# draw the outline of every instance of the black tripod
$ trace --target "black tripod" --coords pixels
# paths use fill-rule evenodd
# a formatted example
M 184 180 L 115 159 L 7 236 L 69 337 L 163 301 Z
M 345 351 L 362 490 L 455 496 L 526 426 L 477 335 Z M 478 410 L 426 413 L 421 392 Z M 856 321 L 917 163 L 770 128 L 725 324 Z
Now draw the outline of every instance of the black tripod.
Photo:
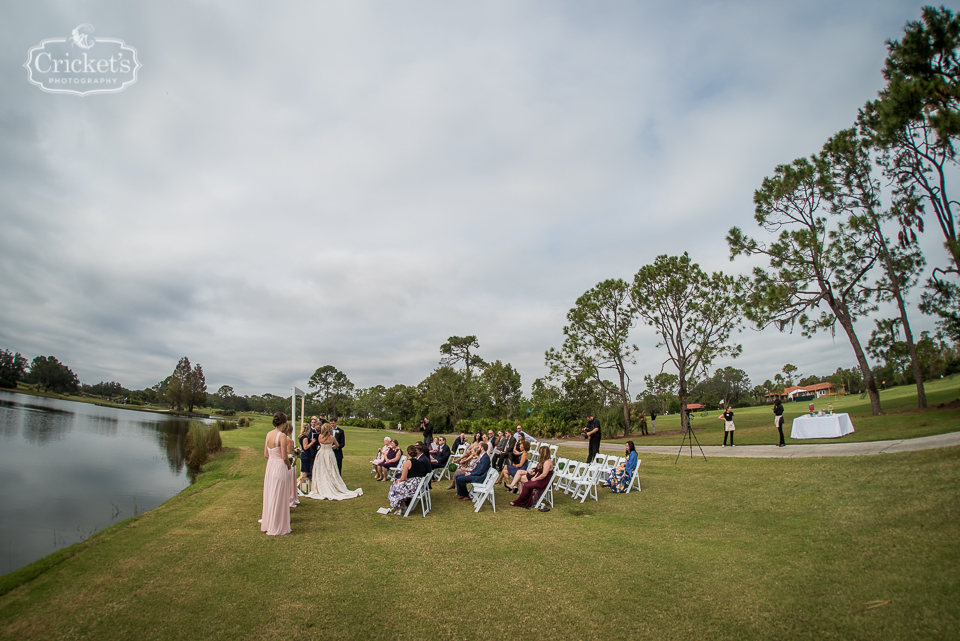
M 676 466 L 685 443 L 689 441 L 690 453 L 691 459 L 693 455 L 693 445 L 695 440 L 703 458 L 707 460 L 700 444 L 688 419 L 688 425 L 684 433 L 683 439 L 675 461 Z

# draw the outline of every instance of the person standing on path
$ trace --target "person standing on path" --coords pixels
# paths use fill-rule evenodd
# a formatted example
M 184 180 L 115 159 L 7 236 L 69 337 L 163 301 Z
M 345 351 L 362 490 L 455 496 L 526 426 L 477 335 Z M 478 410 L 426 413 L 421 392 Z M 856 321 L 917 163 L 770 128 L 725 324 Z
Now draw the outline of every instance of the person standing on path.
M 724 440 L 721 447 L 725 447 L 727 439 L 727 435 L 729 434 L 731 447 L 735 446 L 734 443 L 734 436 L 735 426 L 733 420 L 734 414 L 732 410 L 732 407 L 728 406 L 723 414 L 718 418 L 725 421 L 724 430 Z
M 601 433 L 599 420 L 591 414 L 588 418 L 587 426 L 585 431 L 584 436 L 589 439 L 589 443 L 588 456 L 586 461 L 589 465 L 600 451 Z
M 336 460 L 338 471 L 342 477 L 343 448 L 345 447 L 345 435 L 342 429 L 339 428 L 335 418 L 331 423 L 334 438 L 336 442 L 333 446 L 333 450 Z
M 775 415 L 775 425 L 779 432 L 779 443 L 778 447 L 783 447 L 785 444 L 783 430 L 783 424 L 784 420 L 783 416 L 784 410 L 781 399 L 778 397 L 774 406 L 773 411 Z

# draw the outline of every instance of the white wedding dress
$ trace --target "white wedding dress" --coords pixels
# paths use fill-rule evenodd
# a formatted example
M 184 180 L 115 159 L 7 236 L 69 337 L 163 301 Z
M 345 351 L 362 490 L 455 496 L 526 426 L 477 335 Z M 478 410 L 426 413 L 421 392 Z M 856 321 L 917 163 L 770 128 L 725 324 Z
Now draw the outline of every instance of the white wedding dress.
M 312 474 L 311 491 L 306 497 L 319 500 L 344 500 L 358 497 L 362 495 L 362 489 L 358 488 L 352 491 L 348 489 L 341 477 L 338 470 L 332 444 L 321 444 L 315 459 Z

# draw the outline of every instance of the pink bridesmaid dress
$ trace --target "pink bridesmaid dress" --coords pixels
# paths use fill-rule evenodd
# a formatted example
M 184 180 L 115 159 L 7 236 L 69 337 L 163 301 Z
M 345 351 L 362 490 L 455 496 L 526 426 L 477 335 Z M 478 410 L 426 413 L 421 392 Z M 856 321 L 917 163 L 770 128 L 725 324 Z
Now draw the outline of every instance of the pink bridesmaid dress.
M 297 490 L 297 483 L 296 468 L 293 464 L 288 471 L 288 480 L 290 488 L 290 507 L 292 508 L 297 507 L 300 503 Z
M 275 447 L 268 449 L 268 459 L 264 478 L 263 507 L 261 523 L 261 530 L 269 535 L 284 535 L 291 532 L 290 521 L 290 477 L 279 446 L 279 432 L 275 441 Z

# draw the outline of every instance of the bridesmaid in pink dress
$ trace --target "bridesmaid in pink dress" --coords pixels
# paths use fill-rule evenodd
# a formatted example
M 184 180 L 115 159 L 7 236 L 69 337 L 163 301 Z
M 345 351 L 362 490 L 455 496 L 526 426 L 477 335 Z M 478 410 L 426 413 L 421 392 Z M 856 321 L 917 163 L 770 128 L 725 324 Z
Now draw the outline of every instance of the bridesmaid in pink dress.
M 286 416 L 283 412 L 277 412 L 273 417 L 274 429 L 268 433 L 265 440 L 264 455 L 267 460 L 264 482 L 262 519 L 261 520 L 261 530 L 269 535 L 284 535 L 290 533 L 290 463 L 287 455 L 292 451 L 292 443 L 282 431 L 287 421 Z

